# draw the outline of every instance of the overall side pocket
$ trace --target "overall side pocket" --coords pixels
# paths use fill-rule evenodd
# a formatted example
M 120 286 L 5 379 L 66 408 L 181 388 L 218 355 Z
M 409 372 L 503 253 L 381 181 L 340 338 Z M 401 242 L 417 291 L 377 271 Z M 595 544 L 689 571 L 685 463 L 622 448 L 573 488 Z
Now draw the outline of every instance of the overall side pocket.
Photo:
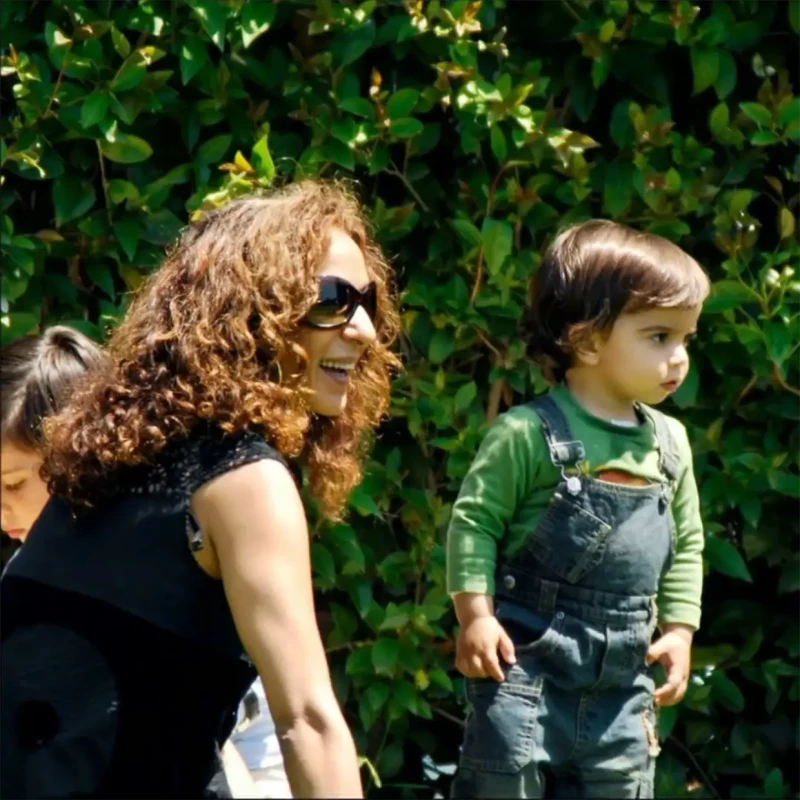
M 533 732 L 536 719 L 536 709 L 542 691 L 543 679 L 541 675 L 531 679 L 519 666 L 508 667 L 506 680 L 500 684 L 492 679 L 467 679 L 467 694 L 472 707 L 467 721 L 460 761 L 461 767 L 478 771 L 512 774 L 522 769 L 531 759 Z

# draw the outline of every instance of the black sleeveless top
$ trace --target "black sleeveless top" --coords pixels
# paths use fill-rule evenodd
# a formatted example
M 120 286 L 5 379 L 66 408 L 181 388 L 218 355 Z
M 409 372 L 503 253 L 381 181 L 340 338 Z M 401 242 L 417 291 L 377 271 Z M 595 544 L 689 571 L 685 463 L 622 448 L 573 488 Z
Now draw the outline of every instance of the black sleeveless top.
M 253 431 L 229 437 L 206 429 L 168 447 L 152 466 L 119 471 L 107 498 L 90 511 L 74 516 L 68 504 L 56 497 L 49 502 L 0 581 L 0 737 L 0 796 L 13 798 L 122 797 L 230 797 L 219 764 L 219 749 L 234 727 L 236 707 L 257 674 L 239 641 L 222 585 L 201 569 L 189 550 L 194 531 L 187 504 L 196 489 L 222 472 L 265 458 L 284 459 Z

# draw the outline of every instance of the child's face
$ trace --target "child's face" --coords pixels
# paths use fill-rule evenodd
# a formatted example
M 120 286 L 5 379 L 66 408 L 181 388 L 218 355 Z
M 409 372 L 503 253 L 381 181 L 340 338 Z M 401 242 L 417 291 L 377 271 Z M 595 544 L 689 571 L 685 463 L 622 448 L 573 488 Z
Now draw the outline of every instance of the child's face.
M 39 469 L 42 463 L 41 455 L 34 450 L 22 447 L 13 442 L 3 439 L 0 443 L 0 462 L 2 469 L 0 488 L 0 524 L 3 531 L 13 538 L 24 541 L 35 521 L 43 509 L 49 498 L 46 483 L 39 477 Z
M 698 306 L 688 309 L 656 308 L 620 315 L 608 336 L 597 340 L 595 353 L 598 372 L 609 390 L 620 400 L 626 403 L 639 401 L 652 405 L 660 403 L 678 388 L 686 377 L 689 366 L 688 344 L 695 331 L 702 307 Z

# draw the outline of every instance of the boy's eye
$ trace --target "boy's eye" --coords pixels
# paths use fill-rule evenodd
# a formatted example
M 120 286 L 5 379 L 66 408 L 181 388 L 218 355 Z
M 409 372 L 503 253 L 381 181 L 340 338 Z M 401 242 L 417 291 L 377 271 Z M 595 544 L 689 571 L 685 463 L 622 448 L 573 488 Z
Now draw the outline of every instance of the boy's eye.
M 19 481 L 13 484 L 6 485 L 5 489 L 8 491 L 15 491 L 21 488 L 25 482 L 24 478 Z
M 666 342 L 668 334 L 664 332 L 656 333 L 651 336 L 651 340 L 659 344 L 662 344 Z

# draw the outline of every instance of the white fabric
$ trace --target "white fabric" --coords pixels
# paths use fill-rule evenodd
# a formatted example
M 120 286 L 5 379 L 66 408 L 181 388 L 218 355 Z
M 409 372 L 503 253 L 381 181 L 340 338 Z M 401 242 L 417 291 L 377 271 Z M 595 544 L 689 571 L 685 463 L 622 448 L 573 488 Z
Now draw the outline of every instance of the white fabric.
M 256 679 L 239 707 L 236 725 L 230 738 L 250 771 L 268 771 L 270 782 L 275 783 L 282 781 L 288 786 L 284 770 L 282 757 L 274 723 L 270 713 L 263 685 L 260 679 Z M 291 797 L 291 795 L 271 794 L 270 797 Z M 248 709 L 250 713 L 249 720 L 247 715 Z

